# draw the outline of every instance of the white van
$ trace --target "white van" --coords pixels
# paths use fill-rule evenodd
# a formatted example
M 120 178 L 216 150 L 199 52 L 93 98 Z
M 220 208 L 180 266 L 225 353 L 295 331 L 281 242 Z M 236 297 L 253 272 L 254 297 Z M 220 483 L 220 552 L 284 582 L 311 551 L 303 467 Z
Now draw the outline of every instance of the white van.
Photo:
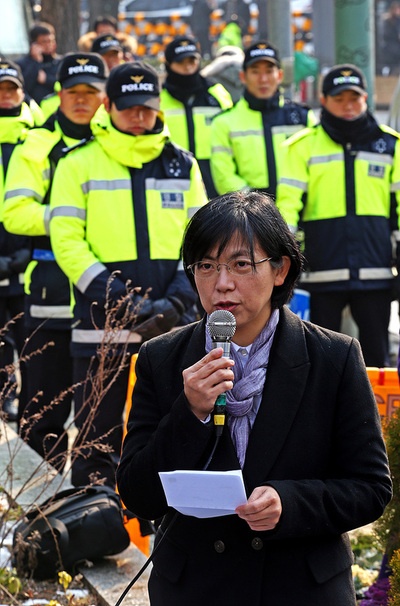
M 29 51 L 28 22 L 27 6 L 25 0 L 14 0 L 12 1 L 2 2 L 2 18 L 0 21 L 0 54 L 5 56 L 10 59 L 17 58 Z

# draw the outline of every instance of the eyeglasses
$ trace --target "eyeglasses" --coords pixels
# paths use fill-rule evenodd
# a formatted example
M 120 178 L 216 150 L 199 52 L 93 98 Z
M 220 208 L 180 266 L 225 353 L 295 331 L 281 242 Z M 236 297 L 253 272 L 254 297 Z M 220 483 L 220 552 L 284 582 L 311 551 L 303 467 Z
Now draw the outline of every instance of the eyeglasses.
M 268 261 L 272 260 L 272 256 L 258 261 L 252 261 L 249 259 L 241 258 L 235 259 L 227 263 L 218 263 L 211 261 L 199 261 L 187 266 L 187 269 L 191 271 L 196 278 L 209 278 L 214 276 L 220 272 L 220 268 L 224 266 L 230 274 L 237 276 L 243 276 L 250 275 L 254 270 L 254 266 Z

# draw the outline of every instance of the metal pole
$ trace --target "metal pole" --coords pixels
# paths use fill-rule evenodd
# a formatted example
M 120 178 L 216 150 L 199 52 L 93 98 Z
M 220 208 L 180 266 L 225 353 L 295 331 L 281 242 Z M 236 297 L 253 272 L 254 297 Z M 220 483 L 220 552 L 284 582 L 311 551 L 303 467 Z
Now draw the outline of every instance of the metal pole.
M 318 0 L 313 2 L 313 33 L 315 56 L 319 60 L 320 71 L 324 72 L 327 68 L 331 68 L 335 63 L 335 29 L 334 25 L 335 17 L 335 0 Z
M 268 41 L 273 45 L 277 47 L 279 51 L 284 72 L 284 80 L 283 84 L 290 96 L 293 79 L 293 44 L 291 28 L 291 11 L 290 0 L 268 0 L 267 5 L 267 15 Z
M 349 0 L 336 0 L 335 5 L 335 30 L 336 52 L 336 63 L 352 63 L 359 67 L 364 73 L 366 77 L 369 95 L 368 99 L 370 110 L 374 109 L 375 54 L 375 44 L 374 33 L 375 29 L 374 8 L 374 4 L 373 0 L 360 0 L 356 3 Z
M 258 39 L 264 40 L 268 39 L 269 32 L 267 20 L 267 10 L 268 0 L 259 0 L 258 5 L 259 12 L 258 21 Z
M 279 49 L 281 57 L 291 57 L 293 53 L 293 47 L 291 31 L 291 15 L 290 0 L 268 0 L 267 5 L 267 13 L 268 35 L 269 42 Z

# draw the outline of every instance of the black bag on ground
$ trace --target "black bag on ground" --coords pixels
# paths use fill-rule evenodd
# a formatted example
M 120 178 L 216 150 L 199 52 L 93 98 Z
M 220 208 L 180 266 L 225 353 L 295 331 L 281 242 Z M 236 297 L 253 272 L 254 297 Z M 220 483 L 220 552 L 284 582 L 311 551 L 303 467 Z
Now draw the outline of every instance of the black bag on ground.
M 108 486 L 84 486 L 59 492 L 27 514 L 23 521 L 15 528 L 13 540 L 13 564 L 17 569 L 18 573 L 28 575 L 40 580 L 52 578 L 60 571 L 74 572 L 75 565 L 84 560 L 92 561 L 105 556 L 119 553 L 129 546 L 130 539 L 123 522 L 123 513 L 119 496 Z

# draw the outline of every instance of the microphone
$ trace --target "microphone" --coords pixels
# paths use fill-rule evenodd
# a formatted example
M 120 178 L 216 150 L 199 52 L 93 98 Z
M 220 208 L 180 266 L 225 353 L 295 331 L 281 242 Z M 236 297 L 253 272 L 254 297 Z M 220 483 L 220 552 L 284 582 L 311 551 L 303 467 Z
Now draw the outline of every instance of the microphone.
M 230 358 L 230 351 L 231 341 L 236 329 L 236 320 L 234 315 L 230 312 L 226 310 L 216 310 L 209 315 L 207 327 L 211 337 L 213 349 L 220 347 L 223 349 L 223 357 Z M 225 422 L 226 408 L 226 394 L 224 393 L 217 397 L 214 407 L 214 424 L 217 436 L 221 436 Z

